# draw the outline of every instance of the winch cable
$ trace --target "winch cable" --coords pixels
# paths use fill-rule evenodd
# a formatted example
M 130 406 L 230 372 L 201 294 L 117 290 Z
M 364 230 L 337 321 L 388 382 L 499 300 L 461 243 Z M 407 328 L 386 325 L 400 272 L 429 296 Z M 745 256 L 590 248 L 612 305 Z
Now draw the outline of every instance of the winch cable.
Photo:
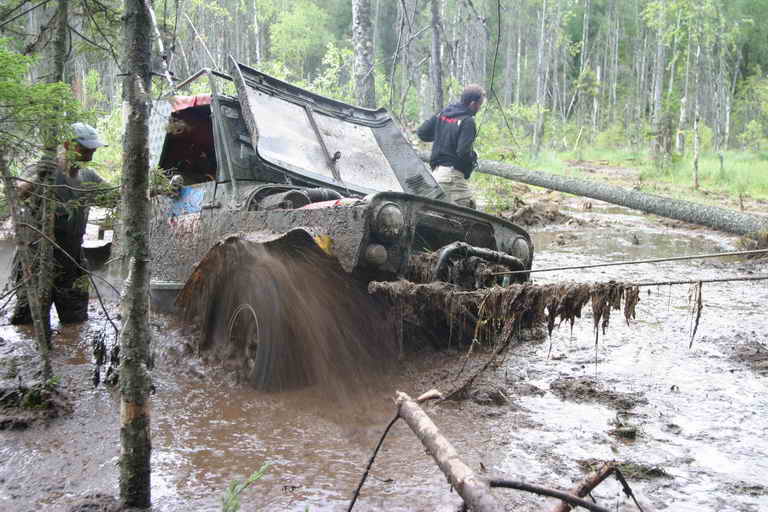
M 726 278 L 700 279 L 673 281 L 649 282 L 630 283 L 634 286 L 639 287 L 661 286 L 674 285 L 690 284 L 711 283 L 731 282 L 750 281 L 757 281 L 768 280 L 768 275 L 760 275 L 758 276 L 741 276 Z
M 519 271 L 509 271 L 492 273 L 494 275 L 509 275 L 526 273 L 547 272 L 566 270 L 579 270 L 604 267 L 664 262 L 714 258 L 732 256 L 742 256 L 762 254 L 768 253 L 768 249 L 761 249 L 757 250 L 740 251 L 732 252 L 703 254 L 663 258 L 640 260 L 614 262 L 575 266 L 544 268 Z

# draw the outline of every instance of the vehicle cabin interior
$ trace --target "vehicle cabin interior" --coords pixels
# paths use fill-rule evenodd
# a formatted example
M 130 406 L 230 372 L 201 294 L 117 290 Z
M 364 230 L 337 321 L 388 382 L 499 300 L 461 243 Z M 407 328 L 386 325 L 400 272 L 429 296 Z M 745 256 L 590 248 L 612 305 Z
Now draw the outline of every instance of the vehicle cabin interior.
M 183 176 L 185 186 L 216 180 L 217 167 L 210 105 L 201 105 L 186 108 L 173 112 L 168 123 L 165 141 L 159 165 L 169 177 L 178 174 Z

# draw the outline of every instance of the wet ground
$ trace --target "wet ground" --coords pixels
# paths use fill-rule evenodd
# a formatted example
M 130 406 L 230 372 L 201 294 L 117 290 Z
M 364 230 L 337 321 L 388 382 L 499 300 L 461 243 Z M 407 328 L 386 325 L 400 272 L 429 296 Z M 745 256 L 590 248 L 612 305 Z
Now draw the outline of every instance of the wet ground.
M 627 326 L 618 314 L 596 346 L 590 310 L 574 327 L 560 326 L 549 339 L 516 345 L 478 384 L 475 400 L 428 406 L 429 415 L 475 471 L 567 489 L 600 460 L 622 461 L 630 485 L 645 503 L 660 511 L 768 511 L 768 386 L 765 354 L 768 349 L 764 309 L 768 301 L 768 282 L 703 284 L 703 315 L 690 350 L 691 320 L 687 286 L 643 288 L 635 322 Z M 345 510 L 376 442 L 394 412 L 393 398 L 395 389 L 417 395 L 433 386 L 446 391 L 453 387 L 464 356 L 460 351 L 435 353 L 425 349 L 406 358 L 395 373 L 358 397 L 338 402 L 316 389 L 265 395 L 242 387 L 183 353 L 192 338 L 172 317 L 156 315 L 152 321 L 158 363 L 153 373 L 157 391 L 153 398 L 153 511 L 220 510 L 220 497 L 231 480 L 244 478 L 269 461 L 266 476 L 243 494 L 241 510 Z M 77 327 L 60 327 L 55 339 L 54 367 L 71 402 L 73 414 L 25 429 L 0 431 L 0 510 L 61 510 L 88 493 L 116 493 L 119 434 L 117 397 L 107 389 L 91 387 L 91 338 L 108 327 L 93 301 L 92 321 Z M 651 218 L 595 202 L 588 207 L 573 200 L 567 213 L 585 221 L 534 229 L 536 249 L 535 269 L 734 250 L 735 239 L 703 229 L 663 225 Z M 402 422 L 392 428 L 354 510 L 457 510 L 460 500 L 410 430 Z M 733 258 L 533 274 L 536 282 L 629 280 L 661 281 L 767 273 L 768 263 Z M 0 331 L 1 377 L 9 377 L 9 361 L 22 368 L 34 358 L 28 329 L 2 325 Z M 497 490 L 509 511 L 547 510 L 552 502 L 519 491 Z M 606 481 L 592 495 L 611 510 L 637 510 L 613 481 Z M 479 366 L 487 355 L 480 352 L 472 364 Z

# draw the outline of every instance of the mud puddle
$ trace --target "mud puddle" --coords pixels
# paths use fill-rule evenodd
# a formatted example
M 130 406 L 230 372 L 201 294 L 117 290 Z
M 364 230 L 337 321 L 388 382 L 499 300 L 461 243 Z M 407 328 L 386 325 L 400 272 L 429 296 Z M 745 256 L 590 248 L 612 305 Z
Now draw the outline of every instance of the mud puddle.
M 489 385 L 489 398 L 427 407 L 429 414 L 471 467 L 484 475 L 496 474 L 565 489 L 601 460 L 622 461 L 630 484 L 642 500 L 660 510 L 758 511 L 768 509 L 768 460 L 768 389 L 760 349 L 768 345 L 763 309 L 768 300 L 768 284 L 723 283 L 703 286 L 704 310 L 692 348 L 687 286 L 643 288 L 636 321 L 627 327 L 618 314 L 596 344 L 590 313 L 573 327 L 561 326 L 549 339 L 517 345 L 478 385 Z M 334 402 L 315 388 L 268 395 L 240 387 L 221 372 L 204 366 L 183 350 L 193 340 L 171 317 L 156 315 L 152 320 L 158 358 L 153 374 L 157 391 L 153 398 L 153 511 L 220 510 L 220 497 L 231 480 L 244 478 L 267 462 L 271 464 L 265 477 L 242 495 L 242 510 L 344 510 L 378 438 L 395 410 L 391 399 L 396 389 L 415 395 L 435 386 L 446 391 L 454 385 L 464 357 L 463 351 L 411 354 L 389 379 L 384 379 L 360 401 Z M 119 449 L 119 409 L 116 396 L 104 388 L 91 388 L 89 333 L 108 328 L 101 317 L 80 326 L 61 328 L 57 335 L 54 366 L 72 400 L 73 414 L 24 431 L 0 431 L 0 510 L 62 510 L 87 493 L 116 493 Z M 735 239 L 705 230 L 665 227 L 626 210 L 605 212 L 595 205 L 590 212 L 574 209 L 569 215 L 590 217 L 585 225 L 552 226 L 535 232 L 537 268 L 732 250 Z M 456 510 L 460 501 L 406 425 L 398 423 L 385 442 L 354 510 Z M 683 262 L 534 274 L 536 281 L 681 280 L 767 272 L 768 263 L 733 259 L 726 261 Z M 28 330 L 0 325 L 0 355 L 30 355 Z M 495 493 L 512 511 L 545 510 L 552 502 L 521 492 L 500 490 Z M 614 510 L 636 510 L 613 481 L 606 481 L 593 493 L 598 502 Z M 480 366 L 486 356 L 481 350 L 472 365 Z M 641 243 L 632 243 L 629 234 L 634 231 Z M 570 240 L 558 245 L 558 235 Z

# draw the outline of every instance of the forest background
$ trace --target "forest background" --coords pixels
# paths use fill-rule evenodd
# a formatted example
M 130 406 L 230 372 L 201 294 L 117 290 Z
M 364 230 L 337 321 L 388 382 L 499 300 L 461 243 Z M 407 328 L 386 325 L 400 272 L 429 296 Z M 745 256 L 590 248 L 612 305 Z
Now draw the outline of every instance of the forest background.
M 489 91 L 488 102 L 477 118 L 480 129 L 477 148 L 482 158 L 508 161 L 532 169 L 578 176 L 580 160 L 599 161 L 602 166 L 637 169 L 634 187 L 711 203 L 708 190 L 735 196 L 768 197 L 768 77 L 768 0 L 164 0 L 154 1 L 168 67 L 179 80 L 206 66 L 228 72 L 228 56 L 272 75 L 345 102 L 388 107 L 412 138 L 417 123 L 456 98 L 464 84 L 480 83 Z M 63 79 L 109 139 L 110 146 L 97 152 L 96 163 L 102 175 L 117 182 L 121 168 L 122 106 L 118 45 L 122 4 L 116 0 L 68 0 L 68 50 Z M 60 1 L 9 0 L 0 9 L 0 34 L 8 51 L 38 57 L 26 75 L 30 83 L 45 82 L 50 72 L 49 51 Z M 504 206 L 505 188 L 500 179 L 475 174 L 473 183 L 495 197 L 495 205 Z M 368 63 L 355 58 L 353 33 L 371 49 Z M 154 96 L 170 91 L 166 79 L 156 76 Z M 164 73 L 158 47 L 154 71 Z M 693 187 L 694 166 L 700 186 Z

